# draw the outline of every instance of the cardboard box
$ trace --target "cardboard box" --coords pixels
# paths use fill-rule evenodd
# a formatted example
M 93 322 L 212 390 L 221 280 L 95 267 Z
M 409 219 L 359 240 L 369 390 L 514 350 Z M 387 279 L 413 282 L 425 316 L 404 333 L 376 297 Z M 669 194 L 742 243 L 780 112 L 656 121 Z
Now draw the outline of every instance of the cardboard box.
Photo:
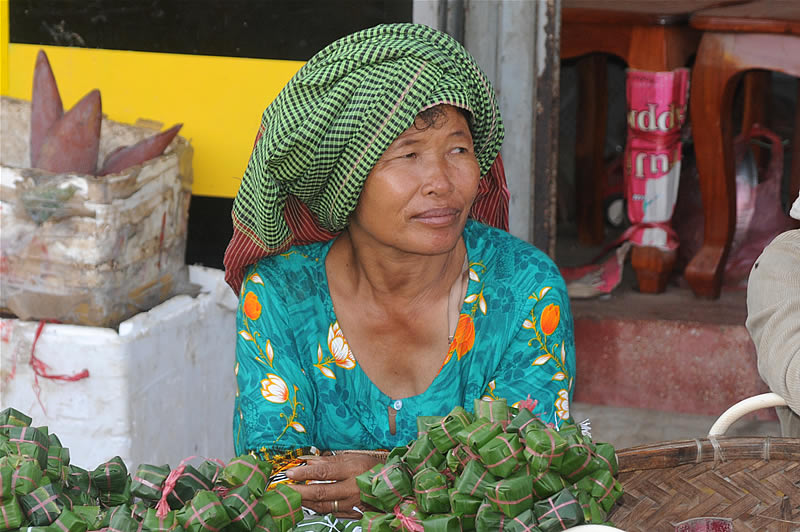
M 149 309 L 173 295 L 189 290 L 188 271 L 184 262 L 192 178 L 192 148 L 186 139 L 177 136 L 163 155 L 117 174 L 100 177 L 76 174 L 54 174 L 29 167 L 30 102 L 3 97 L 0 109 L 0 136 L 3 142 L 0 151 L 0 307 L 23 319 L 49 319 L 67 323 L 97 326 L 113 326 L 141 311 Z M 117 147 L 133 144 L 155 133 L 153 128 L 119 123 L 103 118 L 98 163 Z

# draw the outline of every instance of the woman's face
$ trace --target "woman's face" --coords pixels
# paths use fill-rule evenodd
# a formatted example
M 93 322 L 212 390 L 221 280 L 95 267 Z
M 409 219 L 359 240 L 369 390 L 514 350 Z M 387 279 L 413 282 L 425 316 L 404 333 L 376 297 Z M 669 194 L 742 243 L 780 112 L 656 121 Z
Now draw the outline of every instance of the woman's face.
M 443 105 L 433 124 L 428 125 L 418 118 L 415 124 L 403 133 L 389 146 L 368 175 L 357 207 L 350 219 L 350 232 L 366 237 L 378 244 L 409 253 L 433 255 L 449 252 L 458 242 L 477 191 L 480 171 L 474 152 L 472 138 L 466 119 L 455 107 Z

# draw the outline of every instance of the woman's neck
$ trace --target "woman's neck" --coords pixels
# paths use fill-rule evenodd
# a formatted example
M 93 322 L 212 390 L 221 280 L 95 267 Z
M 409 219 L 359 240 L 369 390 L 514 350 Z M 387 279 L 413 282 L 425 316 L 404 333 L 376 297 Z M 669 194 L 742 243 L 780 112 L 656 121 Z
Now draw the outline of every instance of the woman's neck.
M 448 294 L 452 285 L 462 273 L 466 250 L 463 238 L 459 239 L 453 249 L 443 254 L 429 256 L 406 252 L 361 241 L 345 230 L 334 243 L 328 256 L 332 261 L 327 264 L 329 271 L 336 274 L 339 283 L 345 282 L 349 292 L 360 297 L 369 297 L 378 303 L 419 302 L 428 298 Z

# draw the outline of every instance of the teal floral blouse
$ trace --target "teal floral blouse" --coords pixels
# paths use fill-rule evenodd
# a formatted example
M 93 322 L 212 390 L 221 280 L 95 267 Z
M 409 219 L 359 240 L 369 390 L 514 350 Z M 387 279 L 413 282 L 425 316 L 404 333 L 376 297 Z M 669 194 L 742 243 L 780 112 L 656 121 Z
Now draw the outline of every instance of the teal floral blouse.
M 464 231 L 470 279 L 455 334 L 438 375 L 424 393 L 395 400 L 382 393 L 363 372 L 338 324 L 329 292 L 324 262 L 333 241 L 290 248 L 286 253 L 261 260 L 248 270 L 243 284 L 237 318 L 236 376 L 237 388 L 233 425 L 235 452 L 276 452 L 312 446 L 322 449 L 390 449 L 416 438 L 416 416 L 445 415 L 458 404 L 471 412 L 475 398 L 505 398 L 512 404 L 532 405 L 543 420 L 557 425 L 568 418 L 575 370 L 573 325 L 564 281 L 554 263 L 541 251 L 505 232 L 469 220 Z M 394 435 L 389 429 L 389 405 L 396 410 Z

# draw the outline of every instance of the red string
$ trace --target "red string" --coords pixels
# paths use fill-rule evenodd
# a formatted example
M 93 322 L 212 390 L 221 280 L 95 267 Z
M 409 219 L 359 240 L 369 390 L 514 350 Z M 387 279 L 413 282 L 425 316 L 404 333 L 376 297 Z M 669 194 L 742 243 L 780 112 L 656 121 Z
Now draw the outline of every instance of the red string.
M 46 409 L 40 398 L 40 387 L 38 379 L 39 376 L 49 379 L 69 382 L 73 382 L 84 379 L 89 377 L 89 372 L 87 368 L 73 375 L 67 375 L 53 374 L 49 373 L 50 367 L 35 355 L 35 351 L 36 345 L 46 323 L 60 323 L 55 320 L 40 320 L 32 343 L 30 364 L 34 372 L 34 383 L 33 387 L 42 410 L 47 415 Z

